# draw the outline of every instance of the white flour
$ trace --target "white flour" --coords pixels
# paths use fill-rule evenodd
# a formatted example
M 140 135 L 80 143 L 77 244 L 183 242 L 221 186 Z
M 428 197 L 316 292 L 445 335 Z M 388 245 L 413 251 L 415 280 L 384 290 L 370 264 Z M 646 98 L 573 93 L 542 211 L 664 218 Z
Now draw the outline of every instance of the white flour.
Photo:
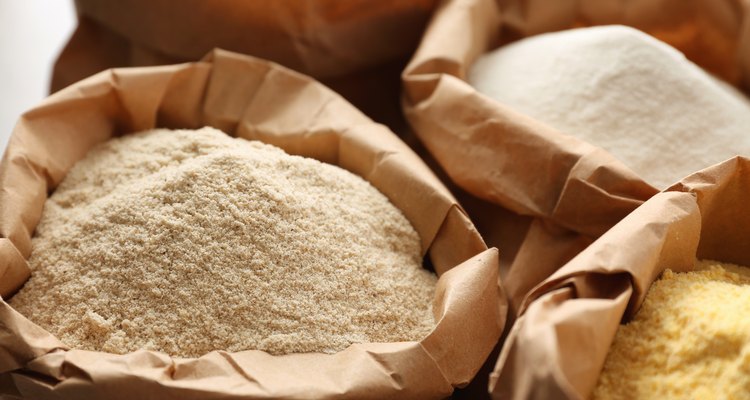
M 687 175 L 736 155 L 750 156 L 750 101 L 737 90 L 713 77 L 688 60 L 679 51 L 640 31 L 622 26 L 603 26 L 539 35 L 502 47 L 483 56 L 474 64 L 469 73 L 469 82 L 481 92 L 496 100 L 568 134 L 575 136 L 605 149 L 626 164 L 649 183 L 662 190 Z

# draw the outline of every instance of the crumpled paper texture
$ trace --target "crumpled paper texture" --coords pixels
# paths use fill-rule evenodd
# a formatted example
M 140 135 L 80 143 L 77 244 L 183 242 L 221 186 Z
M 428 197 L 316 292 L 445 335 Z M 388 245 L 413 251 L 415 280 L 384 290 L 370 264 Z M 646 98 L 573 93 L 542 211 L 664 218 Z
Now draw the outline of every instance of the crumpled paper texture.
M 30 240 L 47 197 L 75 162 L 83 157 L 92 146 L 114 136 L 156 127 L 181 128 L 217 127 L 231 135 L 273 144 L 292 154 L 303 155 L 343 167 L 367 179 L 401 209 L 420 234 L 423 249 L 440 277 L 433 305 L 436 322 L 434 330 L 420 342 L 356 344 L 334 355 L 312 353 L 277 356 L 254 350 L 231 353 L 216 351 L 196 359 L 171 357 L 160 352 L 142 351 L 121 355 L 71 349 L 0 300 L 0 393 L 34 399 L 116 399 L 303 398 L 374 399 L 398 397 L 419 399 L 448 397 L 454 388 L 468 384 L 496 344 L 504 327 L 507 305 L 498 276 L 498 250 L 488 249 L 462 208 L 417 155 L 385 127 L 370 120 L 336 93 L 307 77 L 270 62 L 217 49 L 199 62 L 168 66 L 107 70 L 59 91 L 20 117 L 0 165 L 0 293 L 6 299 L 30 276 L 26 261 L 31 251 Z
M 516 311 L 528 292 L 658 191 L 605 151 L 550 127 L 479 93 L 465 81 L 468 68 L 482 54 L 511 41 L 534 34 L 577 27 L 617 23 L 634 26 L 674 45 L 702 66 L 731 82 L 750 87 L 750 2 L 746 0 L 698 0 L 684 1 L 662 0 L 565 0 L 552 2 L 540 0 L 444 0 L 437 9 L 414 56 L 402 76 L 404 87 L 402 105 L 407 118 L 419 139 L 452 181 L 476 199 L 477 209 L 468 202 L 462 202 L 473 219 L 481 222 L 483 234 L 510 259 L 504 262 L 503 277 L 512 309 Z M 508 248 L 506 244 L 514 236 L 523 238 L 521 243 Z M 514 227 L 503 235 L 493 235 L 501 226 Z
M 414 50 L 437 0 L 252 0 L 182 0 L 178 2 L 167 0 L 75 0 L 79 18 L 78 27 L 58 59 L 52 78 L 52 90 L 56 91 L 83 78 L 111 67 L 164 65 L 198 60 L 213 48 L 220 48 L 270 60 L 311 76 L 337 91 L 375 120 L 397 128 L 404 125 L 398 102 L 400 73 Z
M 524 311 L 524 300 L 533 290 L 630 213 L 659 192 L 604 150 L 562 133 L 479 93 L 466 82 L 466 74 L 473 62 L 484 53 L 515 40 L 540 33 L 593 25 L 624 24 L 641 29 L 673 45 L 707 70 L 745 89 L 750 89 L 750 0 L 559 0 L 442 0 L 433 16 L 417 51 L 402 75 L 402 107 L 411 126 L 428 154 L 425 159 L 434 158 L 437 168 L 460 190 L 454 191 L 489 245 L 499 248 L 501 257 L 501 277 L 510 303 L 509 324 Z M 557 356 L 555 351 L 539 351 L 540 357 L 519 358 L 522 352 L 509 353 L 497 366 L 503 369 L 502 379 L 493 378 L 493 394 L 500 398 L 553 398 L 565 396 L 559 384 L 548 385 L 547 364 Z
M 650 199 L 532 291 L 522 304 L 522 315 L 514 324 L 490 380 L 493 397 L 500 399 L 548 399 L 552 398 L 587 399 L 594 388 L 619 324 L 633 317 L 645 297 L 649 287 L 666 268 L 682 272 L 692 269 L 695 259 L 708 259 L 750 266 L 750 210 L 746 206 L 750 201 L 750 159 L 737 157 L 696 173 Z

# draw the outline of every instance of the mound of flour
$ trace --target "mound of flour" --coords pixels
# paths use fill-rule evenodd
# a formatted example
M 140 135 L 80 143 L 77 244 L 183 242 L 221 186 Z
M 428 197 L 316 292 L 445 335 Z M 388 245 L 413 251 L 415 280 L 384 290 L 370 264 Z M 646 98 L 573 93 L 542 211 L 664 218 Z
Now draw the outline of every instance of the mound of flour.
M 656 188 L 663 189 L 687 175 L 736 155 L 750 156 L 750 101 L 739 91 L 713 77 L 685 58 L 683 54 L 666 44 L 640 31 L 622 26 L 602 26 L 569 30 L 530 37 L 485 54 L 470 68 L 468 81 L 479 91 L 498 101 L 570 135 L 575 136 L 607 150 Z
M 353 343 L 420 340 L 434 325 L 431 307 L 437 277 L 422 267 L 420 238 L 407 219 L 387 198 L 365 180 L 341 168 L 287 153 L 276 147 L 229 137 L 213 128 L 194 131 L 149 131 L 103 142 L 75 165 L 47 202 L 32 242 L 31 278 L 9 304 L 73 348 L 123 353 L 143 348 L 163 351 L 174 356 L 196 357 L 213 350 L 237 351 L 256 348 L 275 354 L 298 352 L 338 352 Z

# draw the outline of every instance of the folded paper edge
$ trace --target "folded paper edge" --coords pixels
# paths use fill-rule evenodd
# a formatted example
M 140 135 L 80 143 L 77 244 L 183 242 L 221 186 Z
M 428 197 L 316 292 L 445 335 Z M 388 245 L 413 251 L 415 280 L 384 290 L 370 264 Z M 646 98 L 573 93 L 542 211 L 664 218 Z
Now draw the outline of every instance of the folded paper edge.
M 58 101 L 67 101 L 71 98 L 86 96 L 87 91 L 72 89 L 76 87 L 81 87 L 82 84 L 97 88 L 97 91 L 116 91 L 114 87 L 119 87 L 117 76 L 118 72 L 131 71 L 126 69 L 118 69 L 103 72 L 91 78 L 87 79 L 82 83 L 62 91 L 52 98 L 44 102 L 44 106 L 48 107 Z M 57 345 L 47 347 L 48 356 L 38 357 L 38 354 L 33 354 L 36 358 L 23 354 L 16 354 L 18 364 L 30 363 L 34 365 L 35 374 L 39 373 L 46 375 L 54 371 L 62 371 L 67 364 L 65 360 L 66 351 L 60 354 L 59 350 L 62 346 Z M 180 71 L 200 65 L 204 66 L 226 55 L 218 50 L 207 55 L 205 61 L 168 67 L 158 67 L 159 72 L 165 80 L 171 77 L 176 71 Z M 31 323 L 24 317 L 19 315 L 9 319 L 16 324 Z M 244 56 L 252 62 L 266 62 L 249 57 Z M 283 67 L 273 64 L 273 68 L 287 71 Z M 149 69 L 141 68 L 140 73 L 148 74 Z M 52 336 L 45 332 L 48 339 L 57 341 Z M 160 353 L 152 352 L 153 357 L 161 357 Z M 58 378 L 65 380 L 71 377 L 59 375 Z M 106 358 L 112 356 L 105 353 L 98 353 Z M 78 379 L 86 380 L 86 376 L 78 376 Z M 21 370 L 13 373 L 20 377 Z M 74 351 L 70 354 L 77 354 L 81 351 Z M 33 380 L 33 374 L 26 377 Z M 498 304 L 501 304 L 503 299 L 498 299 Z M 3 302 L 3 306 L 10 308 L 7 304 Z M 371 123 L 368 118 L 364 123 Z M 128 357 L 128 355 L 114 357 Z M 16 367 L 13 365 L 8 368 Z

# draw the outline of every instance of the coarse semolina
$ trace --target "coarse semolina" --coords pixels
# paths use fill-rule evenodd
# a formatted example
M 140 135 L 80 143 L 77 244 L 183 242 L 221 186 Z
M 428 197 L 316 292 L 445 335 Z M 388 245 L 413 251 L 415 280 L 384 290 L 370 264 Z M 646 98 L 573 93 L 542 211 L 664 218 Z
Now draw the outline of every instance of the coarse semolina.
M 419 236 L 404 215 L 367 181 L 343 169 L 311 159 L 289 155 L 274 146 L 230 137 L 210 127 L 195 131 L 155 130 L 112 139 L 93 149 L 75 165 L 48 200 L 32 241 L 31 278 L 9 304 L 73 348 L 123 353 L 143 348 L 162 351 L 174 356 L 196 357 L 213 350 L 238 351 L 255 348 L 275 354 L 298 352 L 338 352 L 353 343 L 420 340 L 435 325 L 431 307 L 437 276 L 423 268 Z
M 700 261 L 693 272 L 677 273 L 667 269 L 660 279 L 653 283 L 640 309 L 631 322 L 619 328 L 592 397 L 598 399 L 750 399 L 750 268 L 710 261 Z

